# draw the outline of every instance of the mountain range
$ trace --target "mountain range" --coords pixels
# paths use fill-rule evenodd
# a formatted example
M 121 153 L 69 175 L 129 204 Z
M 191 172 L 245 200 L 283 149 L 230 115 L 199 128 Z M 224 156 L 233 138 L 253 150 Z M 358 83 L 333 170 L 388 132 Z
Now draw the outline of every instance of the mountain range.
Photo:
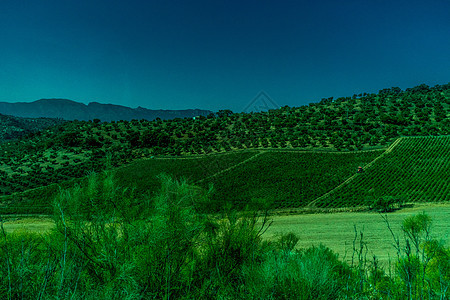
M 152 120 L 159 118 L 163 120 L 199 116 L 206 116 L 212 112 L 208 110 L 195 109 L 177 110 L 153 110 L 140 107 L 136 108 L 132 108 L 124 106 L 111 104 L 103 104 L 96 102 L 92 102 L 86 105 L 82 103 L 66 99 L 41 99 L 33 102 L 18 102 L 14 103 L 6 102 L 0 102 L 0 114 L 29 118 L 58 118 L 66 120 L 89 120 L 98 119 L 109 122 L 114 121 L 125 120 L 129 121 L 133 119 L 142 120 L 140 119 Z

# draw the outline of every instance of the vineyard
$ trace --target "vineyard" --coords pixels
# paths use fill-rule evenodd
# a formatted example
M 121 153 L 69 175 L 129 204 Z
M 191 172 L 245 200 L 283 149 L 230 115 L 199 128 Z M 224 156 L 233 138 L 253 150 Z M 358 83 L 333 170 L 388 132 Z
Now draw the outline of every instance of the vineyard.
M 254 203 L 258 204 L 262 202 L 270 208 L 276 209 L 281 208 L 295 208 L 302 207 L 335 187 L 350 176 L 354 174 L 358 166 L 367 164 L 380 155 L 383 151 L 356 152 L 352 153 L 289 152 L 276 151 L 278 152 L 264 152 L 256 159 L 249 161 L 244 165 L 229 172 L 225 172 L 201 184 L 211 183 L 215 186 L 211 201 L 213 205 L 220 207 L 225 203 L 230 202 L 239 207 L 243 207 L 247 204 Z
M 450 137 L 430 137 L 401 138 L 397 145 L 385 153 L 371 166 L 363 173 L 356 176 L 340 187 L 335 189 L 328 195 L 319 199 L 314 204 L 318 207 L 351 207 L 365 205 L 371 206 L 374 201 L 382 197 L 387 197 L 402 202 L 441 202 L 450 200 L 450 171 Z
M 148 159 L 136 161 L 131 164 L 117 169 L 115 173 L 115 178 L 123 186 L 135 188 L 137 193 L 141 195 L 157 192 L 160 187 L 160 181 L 157 177 L 163 173 L 169 174 L 178 179 L 186 179 L 189 183 L 193 184 L 205 178 L 207 178 L 219 172 L 239 164 L 256 155 L 259 152 L 253 151 L 241 151 L 239 152 L 201 156 L 190 158 L 186 158 Z
M 398 203 L 409 202 L 441 202 L 450 200 L 449 186 L 450 178 L 450 137 L 406 137 L 398 139 L 386 150 L 343 152 L 268 150 L 244 150 L 225 153 L 179 158 L 154 158 L 137 160 L 127 165 L 114 169 L 115 178 L 121 186 L 134 189 L 136 197 L 150 197 L 160 189 L 159 174 L 166 173 L 177 179 L 186 179 L 188 183 L 197 185 L 207 190 L 213 187 L 207 210 L 218 211 L 226 205 L 231 205 L 236 208 L 242 208 L 247 205 L 261 205 L 271 209 L 310 208 L 372 207 L 377 200 L 384 199 Z M 0 209 L 0 213 L 51 213 L 51 205 L 53 197 L 59 190 L 59 185 L 55 184 L 4 197 Z M 81 178 L 60 184 L 63 189 L 84 180 Z M 356 173 L 358 166 L 362 166 L 365 170 L 360 175 Z
M 117 170 L 116 178 L 123 186 L 135 187 L 137 192 L 143 195 L 149 192 L 156 192 L 159 188 L 158 175 L 162 173 L 170 174 L 176 178 L 183 178 L 206 189 L 213 185 L 213 191 L 209 205 L 210 210 L 219 210 L 228 204 L 238 208 L 254 204 L 266 206 L 273 209 L 282 208 L 295 208 L 302 207 L 318 197 L 331 190 L 350 176 L 354 174 L 359 165 L 363 166 L 372 161 L 381 154 L 382 150 L 375 151 L 355 152 L 351 153 L 291 151 L 251 151 L 196 157 L 198 158 L 158 159 L 142 160 Z
M 134 189 L 136 197 L 150 197 L 160 189 L 160 180 L 158 176 L 163 173 L 169 174 L 178 179 L 186 179 L 188 182 L 193 183 L 221 171 L 236 165 L 257 154 L 257 152 L 251 151 L 240 151 L 238 152 L 200 156 L 188 158 L 163 158 L 145 159 L 137 160 L 130 164 L 114 169 L 115 179 L 121 186 Z M 62 187 L 64 189 L 83 182 L 86 178 L 78 178 L 58 184 L 53 184 L 2 197 L 2 201 L 0 201 L 0 213 L 34 214 L 38 213 L 50 214 L 52 211 L 52 200 Z
M 141 198 L 150 197 L 160 189 L 160 182 L 159 175 L 163 173 L 169 174 L 178 179 L 186 179 L 189 183 L 197 185 L 207 190 L 213 185 L 213 190 L 208 209 L 216 211 L 229 204 L 237 208 L 241 208 L 248 204 L 256 203 L 261 204 L 273 209 L 279 208 L 302 207 L 318 197 L 331 190 L 354 173 L 359 165 L 365 165 L 373 160 L 381 154 L 384 150 L 353 152 L 341 152 L 282 151 L 248 151 L 244 150 L 220 154 L 205 155 L 187 158 L 158 158 L 137 160 L 132 163 L 115 169 L 115 178 L 121 186 L 134 189 L 136 196 Z M 4 197 L 0 209 L 1 213 L 50 213 L 53 196 L 59 191 L 58 185 L 54 184 L 46 187 L 29 190 L 25 192 Z M 80 179 L 63 183 L 61 188 L 67 188 L 84 180 Z

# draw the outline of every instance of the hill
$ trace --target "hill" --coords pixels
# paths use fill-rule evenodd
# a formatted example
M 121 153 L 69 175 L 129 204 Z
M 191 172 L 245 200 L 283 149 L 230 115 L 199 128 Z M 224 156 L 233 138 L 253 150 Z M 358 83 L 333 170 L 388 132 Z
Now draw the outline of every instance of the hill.
M 388 144 L 400 136 L 437 136 L 450 134 L 450 84 L 442 86 L 429 87 L 423 85 L 402 91 L 397 88 L 381 90 L 378 94 L 360 95 L 335 99 L 324 99 L 318 103 L 295 108 L 288 107 L 257 113 L 234 113 L 230 111 L 220 111 L 206 117 L 148 121 L 144 120 L 101 122 L 97 119 L 93 121 L 71 121 L 57 127 L 50 128 L 8 145 L 0 145 L 0 170 L 5 172 L 3 184 L 0 188 L 0 194 L 8 194 L 84 176 L 90 171 L 98 171 L 104 168 L 107 156 L 111 161 L 113 166 L 119 166 L 144 157 L 207 155 L 239 150 L 294 149 L 313 151 L 355 151 L 386 148 Z
M 93 171 L 103 171 L 107 164 L 114 167 L 138 166 L 132 173 L 121 176 L 126 185 L 141 184 L 132 174 L 142 174 L 142 178 L 152 178 L 147 185 L 141 186 L 146 190 L 155 190 L 159 186 L 154 173 L 146 175 L 145 170 L 150 168 L 159 172 L 167 170 L 178 176 L 185 176 L 205 188 L 211 183 L 215 183 L 216 195 L 221 194 L 229 196 L 213 196 L 217 205 L 232 198 L 233 203 L 240 206 L 251 201 L 268 200 L 273 207 L 303 207 L 308 203 L 321 207 L 333 207 L 323 202 L 313 202 L 318 197 L 332 190 L 352 176 L 358 163 L 367 164 L 401 136 L 444 136 L 450 134 L 450 84 L 431 87 L 423 85 L 403 91 L 397 88 L 384 89 L 377 94 L 367 94 L 335 99 L 327 99 L 301 107 L 288 107 L 256 113 L 235 113 L 226 110 L 211 114 L 206 117 L 148 121 L 142 120 L 102 122 L 97 119 L 93 121 L 73 121 L 45 129 L 16 141 L 0 145 L 0 195 L 15 195 L 21 199 L 34 199 L 33 196 L 22 197 L 20 193 L 54 184 L 59 184 L 83 177 Z M 368 203 L 367 197 L 362 200 L 345 202 L 336 206 L 349 206 Z M 196 161 L 208 166 L 201 171 L 192 165 Z M 295 174 L 297 166 L 305 166 L 304 174 Z M 294 184 L 301 181 L 303 177 L 311 181 L 303 186 Z M 355 157 L 339 164 L 333 163 L 345 157 Z M 289 192 L 276 194 L 284 186 L 289 187 Z M 372 200 L 379 197 L 368 187 L 372 194 Z M 261 175 L 261 169 L 274 176 Z M 191 158 L 191 165 L 185 164 Z M 291 177 L 282 177 L 291 173 Z M 230 161 L 222 163 L 232 157 Z
M 125 120 L 129 121 L 133 119 L 142 120 L 140 119 L 151 120 L 158 118 L 165 120 L 169 119 L 200 116 L 206 116 L 213 112 L 206 110 L 195 109 L 181 110 L 152 110 L 140 107 L 136 108 L 132 108 L 124 106 L 109 104 L 103 104 L 96 102 L 92 102 L 87 105 L 67 99 L 42 99 L 32 102 L 20 102 L 14 103 L 0 102 L 0 113 L 22 117 L 33 118 L 47 117 L 48 118 L 60 118 L 66 120 L 88 120 L 99 119 L 103 121 L 114 121 Z
M 9 141 L 26 136 L 39 131 L 46 128 L 62 124 L 66 121 L 60 119 L 42 118 L 24 118 L 6 115 L 0 114 L 0 143 L 7 141 Z
M 450 198 L 448 170 L 450 162 L 450 136 L 445 137 L 410 137 L 399 138 L 388 148 L 384 150 L 349 152 L 331 152 L 287 150 L 245 150 L 213 155 L 178 158 L 157 158 L 136 160 L 115 170 L 115 178 L 120 185 L 135 190 L 135 196 L 144 199 L 158 191 L 160 185 L 159 174 L 168 173 L 178 179 L 185 178 L 189 182 L 207 190 L 213 186 L 209 203 L 205 204 L 209 211 L 218 211 L 228 204 L 240 209 L 247 205 L 261 205 L 273 209 L 330 209 L 346 207 L 357 207 L 376 208 L 376 201 L 383 197 L 393 200 L 397 203 L 432 202 L 447 202 Z M 53 196 L 58 190 L 57 184 L 47 187 L 35 189 L 3 198 L 3 211 L 26 212 L 48 211 Z M 364 173 L 356 174 L 357 166 L 364 166 Z M 64 186 L 74 185 L 69 180 Z
M 222 209 L 226 204 L 239 208 L 249 205 L 259 205 L 263 203 L 266 207 L 275 208 L 302 207 L 333 188 L 353 174 L 359 165 L 365 165 L 381 154 L 383 150 L 352 152 L 317 152 L 269 150 L 244 150 L 218 154 L 181 158 L 164 158 L 142 159 L 136 160 L 131 163 L 115 169 L 115 177 L 121 186 L 135 190 L 135 196 L 142 199 L 148 198 L 158 191 L 160 186 L 159 174 L 166 173 L 178 179 L 186 178 L 190 184 L 194 184 L 206 190 L 213 186 L 210 203 L 205 204 L 208 211 L 216 211 Z M 58 185 L 51 185 L 46 187 L 33 189 L 4 198 L 0 210 L 19 213 L 35 213 L 41 211 L 50 211 L 53 196 L 58 192 Z M 74 181 L 66 181 L 63 186 L 73 185 Z
M 384 150 L 349 152 L 331 152 L 274 150 L 246 151 L 226 154 L 205 156 L 186 159 L 181 158 L 140 160 L 118 169 L 116 173 L 117 180 L 127 187 L 136 187 L 138 191 L 157 191 L 159 182 L 157 176 L 164 171 L 178 178 L 185 177 L 195 184 L 207 189 L 210 185 L 214 185 L 210 206 L 218 209 L 231 202 L 236 208 L 261 201 L 273 209 L 282 208 L 332 208 L 365 206 L 371 208 L 380 197 L 390 197 L 400 202 L 440 202 L 450 200 L 450 190 L 448 189 L 450 160 L 450 136 L 444 137 L 404 137 L 397 140 L 388 148 Z M 364 173 L 356 174 L 357 166 L 363 166 Z
M 355 175 L 343 185 L 333 190 L 328 194 L 316 201 L 314 205 L 320 207 L 356 206 L 365 205 L 371 205 L 378 199 L 383 198 L 398 202 L 442 202 L 450 200 L 450 191 L 449 187 L 450 177 L 450 136 L 443 137 L 416 137 L 400 138 L 394 147 L 385 152 L 373 164 L 366 168 L 364 173 Z

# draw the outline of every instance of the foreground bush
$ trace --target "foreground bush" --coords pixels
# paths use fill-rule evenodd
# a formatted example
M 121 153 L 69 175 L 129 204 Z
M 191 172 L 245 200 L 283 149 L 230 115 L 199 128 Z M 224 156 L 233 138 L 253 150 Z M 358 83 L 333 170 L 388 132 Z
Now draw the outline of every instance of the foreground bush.
M 344 264 L 330 249 L 323 246 L 300 250 L 294 248 L 299 238 L 292 234 L 287 234 L 272 242 L 263 241 L 261 236 L 270 224 L 266 215 L 250 211 L 237 212 L 228 210 L 217 216 L 201 214 L 207 204 L 209 192 L 161 175 L 162 186 L 158 196 L 142 201 L 133 196 L 133 191 L 119 188 L 109 173 L 91 175 L 86 184 L 67 190 L 62 190 L 54 203 L 56 230 L 44 235 L 39 235 L 22 232 L 7 234 L 2 229 L 0 240 L 0 298 L 5 299 L 150 299 L 344 299 L 374 298 L 381 299 L 446 299 L 450 280 L 449 249 L 430 237 L 431 220 L 426 214 L 405 219 L 403 226 L 404 240 L 395 237 L 398 256 L 393 273 L 387 273 L 374 262 L 370 263 L 361 259 L 353 265 Z

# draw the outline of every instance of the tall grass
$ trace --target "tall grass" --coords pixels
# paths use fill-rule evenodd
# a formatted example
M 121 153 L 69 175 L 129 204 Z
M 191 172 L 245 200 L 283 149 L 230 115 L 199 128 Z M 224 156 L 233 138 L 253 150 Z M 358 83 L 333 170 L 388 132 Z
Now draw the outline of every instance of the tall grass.
M 213 215 L 204 213 L 211 191 L 192 186 L 166 175 L 160 175 L 161 189 L 156 196 L 145 198 L 135 197 L 132 190 L 120 188 L 110 173 L 91 174 L 87 183 L 65 190 L 61 189 L 54 202 L 55 231 L 42 235 L 23 232 L 6 233 L 1 226 L 0 243 L 0 298 L 7 299 L 249 299 L 447 299 L 450 280 L 449 250 L 431 236 L 431 219 L 424 214 L 404 220 L 401 239 L 392 231 L 398 254 L 392 270 L 382 270 L 375 258 L 369 262 L 364 253 L 363 234 L 355 244 L 355 259 L 353 264 L 344 263 L 338 256 L 325 246 L 297 250 L 296 245 L 300 237 L 289 233 L 272 242 L 265 241 L 261 236 L 271 223 L 266 214 L 249 210 L 239 211 L 225 209 L 222 214 Z

